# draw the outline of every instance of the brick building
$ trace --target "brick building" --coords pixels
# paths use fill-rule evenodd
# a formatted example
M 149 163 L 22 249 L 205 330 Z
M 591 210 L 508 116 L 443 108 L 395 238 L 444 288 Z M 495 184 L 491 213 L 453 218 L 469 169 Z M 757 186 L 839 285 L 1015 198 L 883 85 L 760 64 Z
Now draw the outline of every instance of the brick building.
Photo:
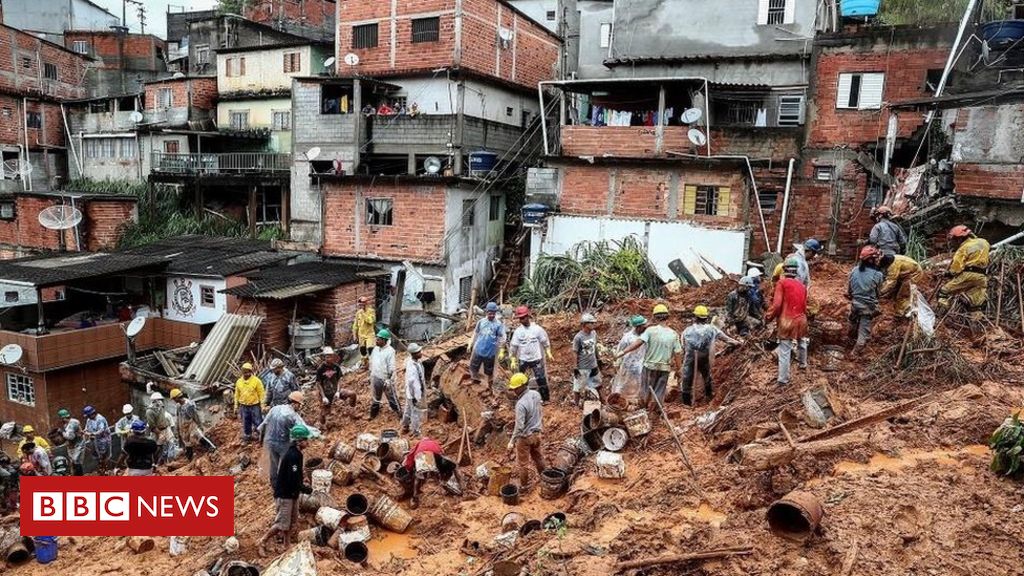
M 94 59 L 84 80 L 90 97 L 99 97 L 133 95 L 142 91 L 144 82 L 156 79 L 166 71 L 166 41 L 149 34 L 130 34 L 120 30 L 69 30 L 64 33 L 64 47 Z
M 125 224 L 136 219 L 137 201 L 133 195 L 74 194 L 70 192 L 19 192 L 0 197 L 0 259 L 16 258 L 46 251 L 67 250 L 101 251 L 115 248 Z M 80 224 L 72 229 L 58 231 L 45 228 L 40 224 L 38 216 L 44 209 L 58 205 L 71 205 L 80 210 L 83 216 Z
M 320 40 L 332 40 L 335 33 L 335 20 L 336 6 L 334 0 L 257 0 L 244 5 L 243 16 L 252 21 L 269 25 L 279 30 L 311 39 Z

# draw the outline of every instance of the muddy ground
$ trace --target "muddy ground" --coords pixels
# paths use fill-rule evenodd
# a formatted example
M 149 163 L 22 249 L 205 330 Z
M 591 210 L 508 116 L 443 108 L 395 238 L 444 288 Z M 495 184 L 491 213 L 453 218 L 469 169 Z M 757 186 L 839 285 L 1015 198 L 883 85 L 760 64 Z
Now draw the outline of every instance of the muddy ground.
M 331 548 L 315 547 L 319 574 L 484 574 L 494 561 L 511 557 L 530 574 L 604 575 L 614 573 L 617 562 L 724 547 L 750 547 L 750 555 L 634 570 L 635 574 L 964 575 L 1024 574 L 1024 501 L 1021 483 L 989 473 L 988 435 L 1011 411 L 1024 405 L 1021 336 L 951 315 L 939 329 L 940 346 L 957 354 L 923 352 L 919 371 L 895 375 L 885 362 L 901 345 L 906 324 L 888 314 L 879 320 L 875 339 L 861 359 L 826 353 L 825 345 L 845 346 L 845 267 L 825 261 L 814 266 L 812 293 L 822 308 L 815 325 L 809 370 L 796 372 L 789 389 L 775 386 L 775 359 L 756 338 L 715 358 L 716 398 L 693 409 L 671 402 L 667 412 L 680 433 L 704 498 L 699 497 L 665 424 L 655 419 L 653 433 L 623 449 L 627 472 L 623 480 L 598 479 L 592 456 L 579 464 L 568 493 L 557 500 L 543 500 L 536 488 L 513 507 L 490 495 L 447 496 L 436 486 L 428 487 L 411 529 L 400 536 L 373 525 L 369 564 L 360 567 L 344 561 Z M 31 564 L 11 570 L 16 574 L 87 574 L 192 575 L 216 556 L 222 539 L 192 538 L 185 556 L 170 557 L 167 538 L 158 538 L 155 551 L 134 555 L 117 538 L 62 539 L 59 560 L 47 567 Z M 799 393 L 806 389 L 827 387 L 839 414 L 828 427 L 930 392 L 934 396 L 907 412 L 836 439 L 835 448 L 801 456 L 773 469 L 758 471 L 735 461 L 736 445 L 753 440 L 774 448 L 788 445 L 776 422 L 781 418 L 796 440 L 818 431 L 803 421 Z M 237 443 L 238 421 L 225 420 L 212 433 L 222 451 L 214 461 L 205 456 L 173 474 L 224 475 L 243 453 L 255 463 L 236 477 L 236 525 L 241 548 L 233 557 L 265 565 L 256 555 L 256 541 L 272 520 L 273 506 L 258 448 Z M 549 460 L 566 438 L 579 435 L 581 411 L 560 400 L 568 393 L 576 316 L 565 314 L 540 319 L 553 341 L 555 358 L 549 369 L 555 400 L 545 408 L 545 452 Z M 800 544 L 770 534 L 765 511 L 774 500 L 796 488 L 820 497 L 825 512 L 818 534 Z M 336 408 L 325 439 L 314 443 L 306 457 L 323 457 L 338 439 L 354 444 L 357 433 L 398 427 L 398 419 L 389 412 L 369 423 L 366 375 L 351 375 L 348 384 L 361 392 L 357 409 Z M 511 553 L 494 549 L 503 516 L 513 511 L 535 520 L 557 511 L 567 514 L 568 526 L 559 532 L 536 532 L 520 539 Z M 685 313 L 696 303 L 720 305 L 733 284 L 724 281 L 668 297 L 677 329 L 685 325 Z M 631 301 L 600 310 L 599 334 L 607 347 L 615 346 L 631 313 L 650 311 L 651 301 Z M 504 461 L 505 436 L 497 435 L 473 452 L 472 465 L 460 468 L 470 478 L 477 464 Z M 361 477 L 354 486 L 333 488 L 332 497 L 341 504 L 349 493 L 395 493 L 397 485 Z M 458 441 L 462 427 L 434 419 L 425 424 L 424 433 L 443 442 Z M 707 430 L 695 424 L 696 416 L 725 407 Z M 459 380 L 467 361 L 455 359 L 444 378 Z M 314 423 L 320 407 L 308 401 L 303 414 Z M 482 543 L 476 556 L 462 550 L 465 541 Z M 303 515 L 302 528 L 313 526 L 313 516 Z

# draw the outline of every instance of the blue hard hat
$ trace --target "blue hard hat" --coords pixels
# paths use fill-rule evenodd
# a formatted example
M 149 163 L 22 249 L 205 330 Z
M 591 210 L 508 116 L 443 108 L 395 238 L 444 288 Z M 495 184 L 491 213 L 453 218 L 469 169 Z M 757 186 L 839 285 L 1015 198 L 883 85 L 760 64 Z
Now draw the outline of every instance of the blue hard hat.
M 821 242 L 814 238 L 809 238 L 804 243 L 804 247 L 809 250 L 813 252 L 820 252 L 823 248 Z
M 83 414 L 86 416 L 90 416 L 96 412 L 95 408 L 90 405 L 86 405 L 83 410 Z
M 497 312 L 499 309 L 498 305 L 494 302 L 488 302 L 486 306 L 486 311 L 489 312 Z
M 141 420 L 134 420 L 131 425 L 131 430 L 134 432 L 145 432 L 147 426 L 145 422 Z

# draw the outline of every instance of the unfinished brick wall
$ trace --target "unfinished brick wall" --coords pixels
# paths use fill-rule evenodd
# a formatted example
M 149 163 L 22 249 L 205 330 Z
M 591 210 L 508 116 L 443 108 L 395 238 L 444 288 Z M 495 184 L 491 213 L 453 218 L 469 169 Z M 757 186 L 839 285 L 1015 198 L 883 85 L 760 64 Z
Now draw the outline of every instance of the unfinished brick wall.
M 366 75 L 391 75 L 430 71 L 442 67 L 458 68 L 512 82 L 533 90 L 539 81 L 555 78 L 560 41 L 543 27 L 498 0 L 462 0 L 461 33 L 457 32 L 459 21 L 455 0 L 413 0 L 397 3 L 394 14 L 388 2 L 363 2 L 356 0 L 338 0 L 338 73 L 354 72 L 341 59 L 346 53 L 353 52 L 360 56 L 360 62 L 354 71 Z M 439 17 L 439 40 L 431 42 L 412 42 L 412 19 Z M 371 23 L 378 24 L 378 46 L 370 48 L 353 48 L 352 27 Z M 503 43 L 499 39 L 499 30 L 503 30 L 508 41 Z M 392 48 L 392 31 L 395 37 Z
M 244 4 L 243 16 L 250 20 L 266 24 L 273 24 L 280 20 L 290 21 L 308 26 L 320 26 L 331 20 L 335 10 L 334 2 L 323 0 L 257 0 L 253 2 Z
M 157 96 L 161 89 L 168 88 L 172 89 L 172 97 L 171 108 L 183 108 L 187 107 L 204 110 L 215 110 L 218 96 L 216 77 L 192 77 L 188 78 L 169 79 L 145 84 L 145 109 L 150 110 L 156 109 L 158 101 Z
M 323 254 L 331 256 L 364 257 L 393 260 L 410 260 L 422 263 L 437 263 L 443 259 L 442 241 L 445 233 L 446 195 L 445 186 L 440 183 L 415 183 L 386 181 L 367 183 L 324 182 L 322 186 L 325 209 Z M 366 199 L 391 199 L 393 208 L 391 226 L 367 225 Z
M 957 163 L 954 167 L 954 174 L 955 190 L 958 195 L 1021 202 L 1024 185 L 1024 166 L 1020 165 L 963 163 Z
M 298 299 L 279 300 L 260 300 L 256 302 L 255 314 L 262 315 L 264 318 L 253 341 L 262 344 L 265 350 L 275 349 L 285 351 L 290 348 L 291 339 L 288 330 L 293 314 L 299 319 L 308 317 L 320 322 L 327 322 L 327 345 L 339 347 L 351 344 L 351 328 L 356 312 L 360 307 L 357 299 L 362 296 L 374 298 L 376 285 L 371 281 L 357 281 L 317 293 L 311 296 Z M 248 311 L 255 301 L 248 299 L 243 301 L 243 305 Z
M 133 199 L 89 199 L 85 205 L 84 214 L 84 227 L 86 248 L 91 251 L 99 251 L 112 250 L 116 248 L 126 225 L 137 219 L 137 202 Z
M 96 59 L 93 65 L 101 69 L 121 69 L 158 71 L 163 69 L 162 57 L 166 54 L 166 41 L 148 34 L 132 34 L 124 35 L 109 31 L 68 30 L 64 34 L 64 46 L 71 50 L 77 40 L 86 42 L 89 50 L 88 54 Z
M 706 147 L 696 148 L 688 138 L 689 126 L 665 126 L 661 153 L 657 152 L 656 127 L 624 126 L 562 126 L 561 133 L 562 154 L 568 156 L 664 157 L 673 152 L 704 155 L 708 153 Z M 802 129 L 798 128 L 747 129 L 739 128 L 725 128 L 711 130 L 711 155 L 744 155 L 756 159 L 771 158 L 781 160 L 799 156 L 799 145 Z
M 63 203 L 59 198 L 52 196 L 37 196 L 21 194 L 15 197 L 15 220 L 0 220 L 0 245 L 18 252 L 29 251 L 57 250 L 59 246 L 59 234 L 63 233 L 66 247 L 72 251 L 77 247 L 73 230 L 57 231 L 46 229 L 39 224 L 38 215 L 45 208 Z M 83 213 L 83 221 L 79 228 L 79 235 L 83 249 L 92 251 L 110 249 L 116 246 L 125 225 L 136 218 L 136 200 L 130 198 L 121 198 L 80 200 L 75 204 Z
M 0 25 L 0 92 L 16 95 L 35 96 L 50 100 L 82 98 L 87 95 L 81 80 L 84 76 L 89 60 L 58 45 L 46 41 L 16 29 Z M 45 77 L 46 64 L 56 65 L 57 79 L 52 79 Z
M 121 407 L 130 400 L 128 387 L 122 382 L 119 370 L 120 359 L 105 360 L 47 373 L 45 387 L 47 405 L 51 408 L 45 417 L 49 419 L 48 426 L 57 426 L 56 411 L 65 407 L 72 412 L 73 416 L 81 420 L 82 409 L 87 405 L 93 405 L 99 413 L 105 416 L 111 425 L 120 417 Z M 38 388 L 36 392 L 38 398 L 39 393 Z

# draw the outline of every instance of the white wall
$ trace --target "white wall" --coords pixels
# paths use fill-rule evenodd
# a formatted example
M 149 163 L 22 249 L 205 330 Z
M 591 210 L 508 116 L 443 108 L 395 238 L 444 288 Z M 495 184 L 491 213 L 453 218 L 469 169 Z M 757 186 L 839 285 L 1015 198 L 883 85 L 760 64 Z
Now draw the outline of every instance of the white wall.
M 536 22 L 551 31 L 556 33 L 558 0 L 510 0 L 511 5 L 524 13 Z M 547 11 L 556 12 L 555 18 L 551 20 L 547 20 Z
M 465 81 L 465 104 L 464 111 L 466 115 L 512 125 L 520 126 L 522 121 L 522 111 L 527 110 L 533 118 L 540 111 L 536 94 L 524 94 L 474 81 Z M 418 78 L 395 81 L 403 87 L 396 95 L 406 97 L 408 104 L 417 103 L 422 114 L 454 114 L 458 108 L 458 84 L 443 77 L 435 78 Z M 509 107 L 513 108 L 511 117 L 506 113 Z
M 723 230 L 703 228 L 690 223 L 676 222 L 652 222 L 637 220 L 558 215 L 547 217 L 546 227 L 533 228 L 531 243 L 530 269 L 541 253 L 557 255 L 564 254 L 575 245 L 583 241 L 606 241 L 621 240 L 630 235 L 638 237 L 647 249 L 648 257 L 655 266 L 660 277 L 667 282 L 676 278 L 668 267 L 669 263 L 678 258 L 684 261 L 694 258 L 692 248 L 730 273 L 742 274 L 748 240 L 748 232 L 740 230 Z
M 224 279 L 205 278 L 181 276 L 171 276 L 167 278 L 166 291 L 166 301 L 165 318 L 196 324 L 206 324 L 216 322 L 227 310 L 226 295 L 219 292 L 227 287 Z M 201 287 L 212 287 L 214 296 L 213 306 L 203 306 L 201 299 Z

